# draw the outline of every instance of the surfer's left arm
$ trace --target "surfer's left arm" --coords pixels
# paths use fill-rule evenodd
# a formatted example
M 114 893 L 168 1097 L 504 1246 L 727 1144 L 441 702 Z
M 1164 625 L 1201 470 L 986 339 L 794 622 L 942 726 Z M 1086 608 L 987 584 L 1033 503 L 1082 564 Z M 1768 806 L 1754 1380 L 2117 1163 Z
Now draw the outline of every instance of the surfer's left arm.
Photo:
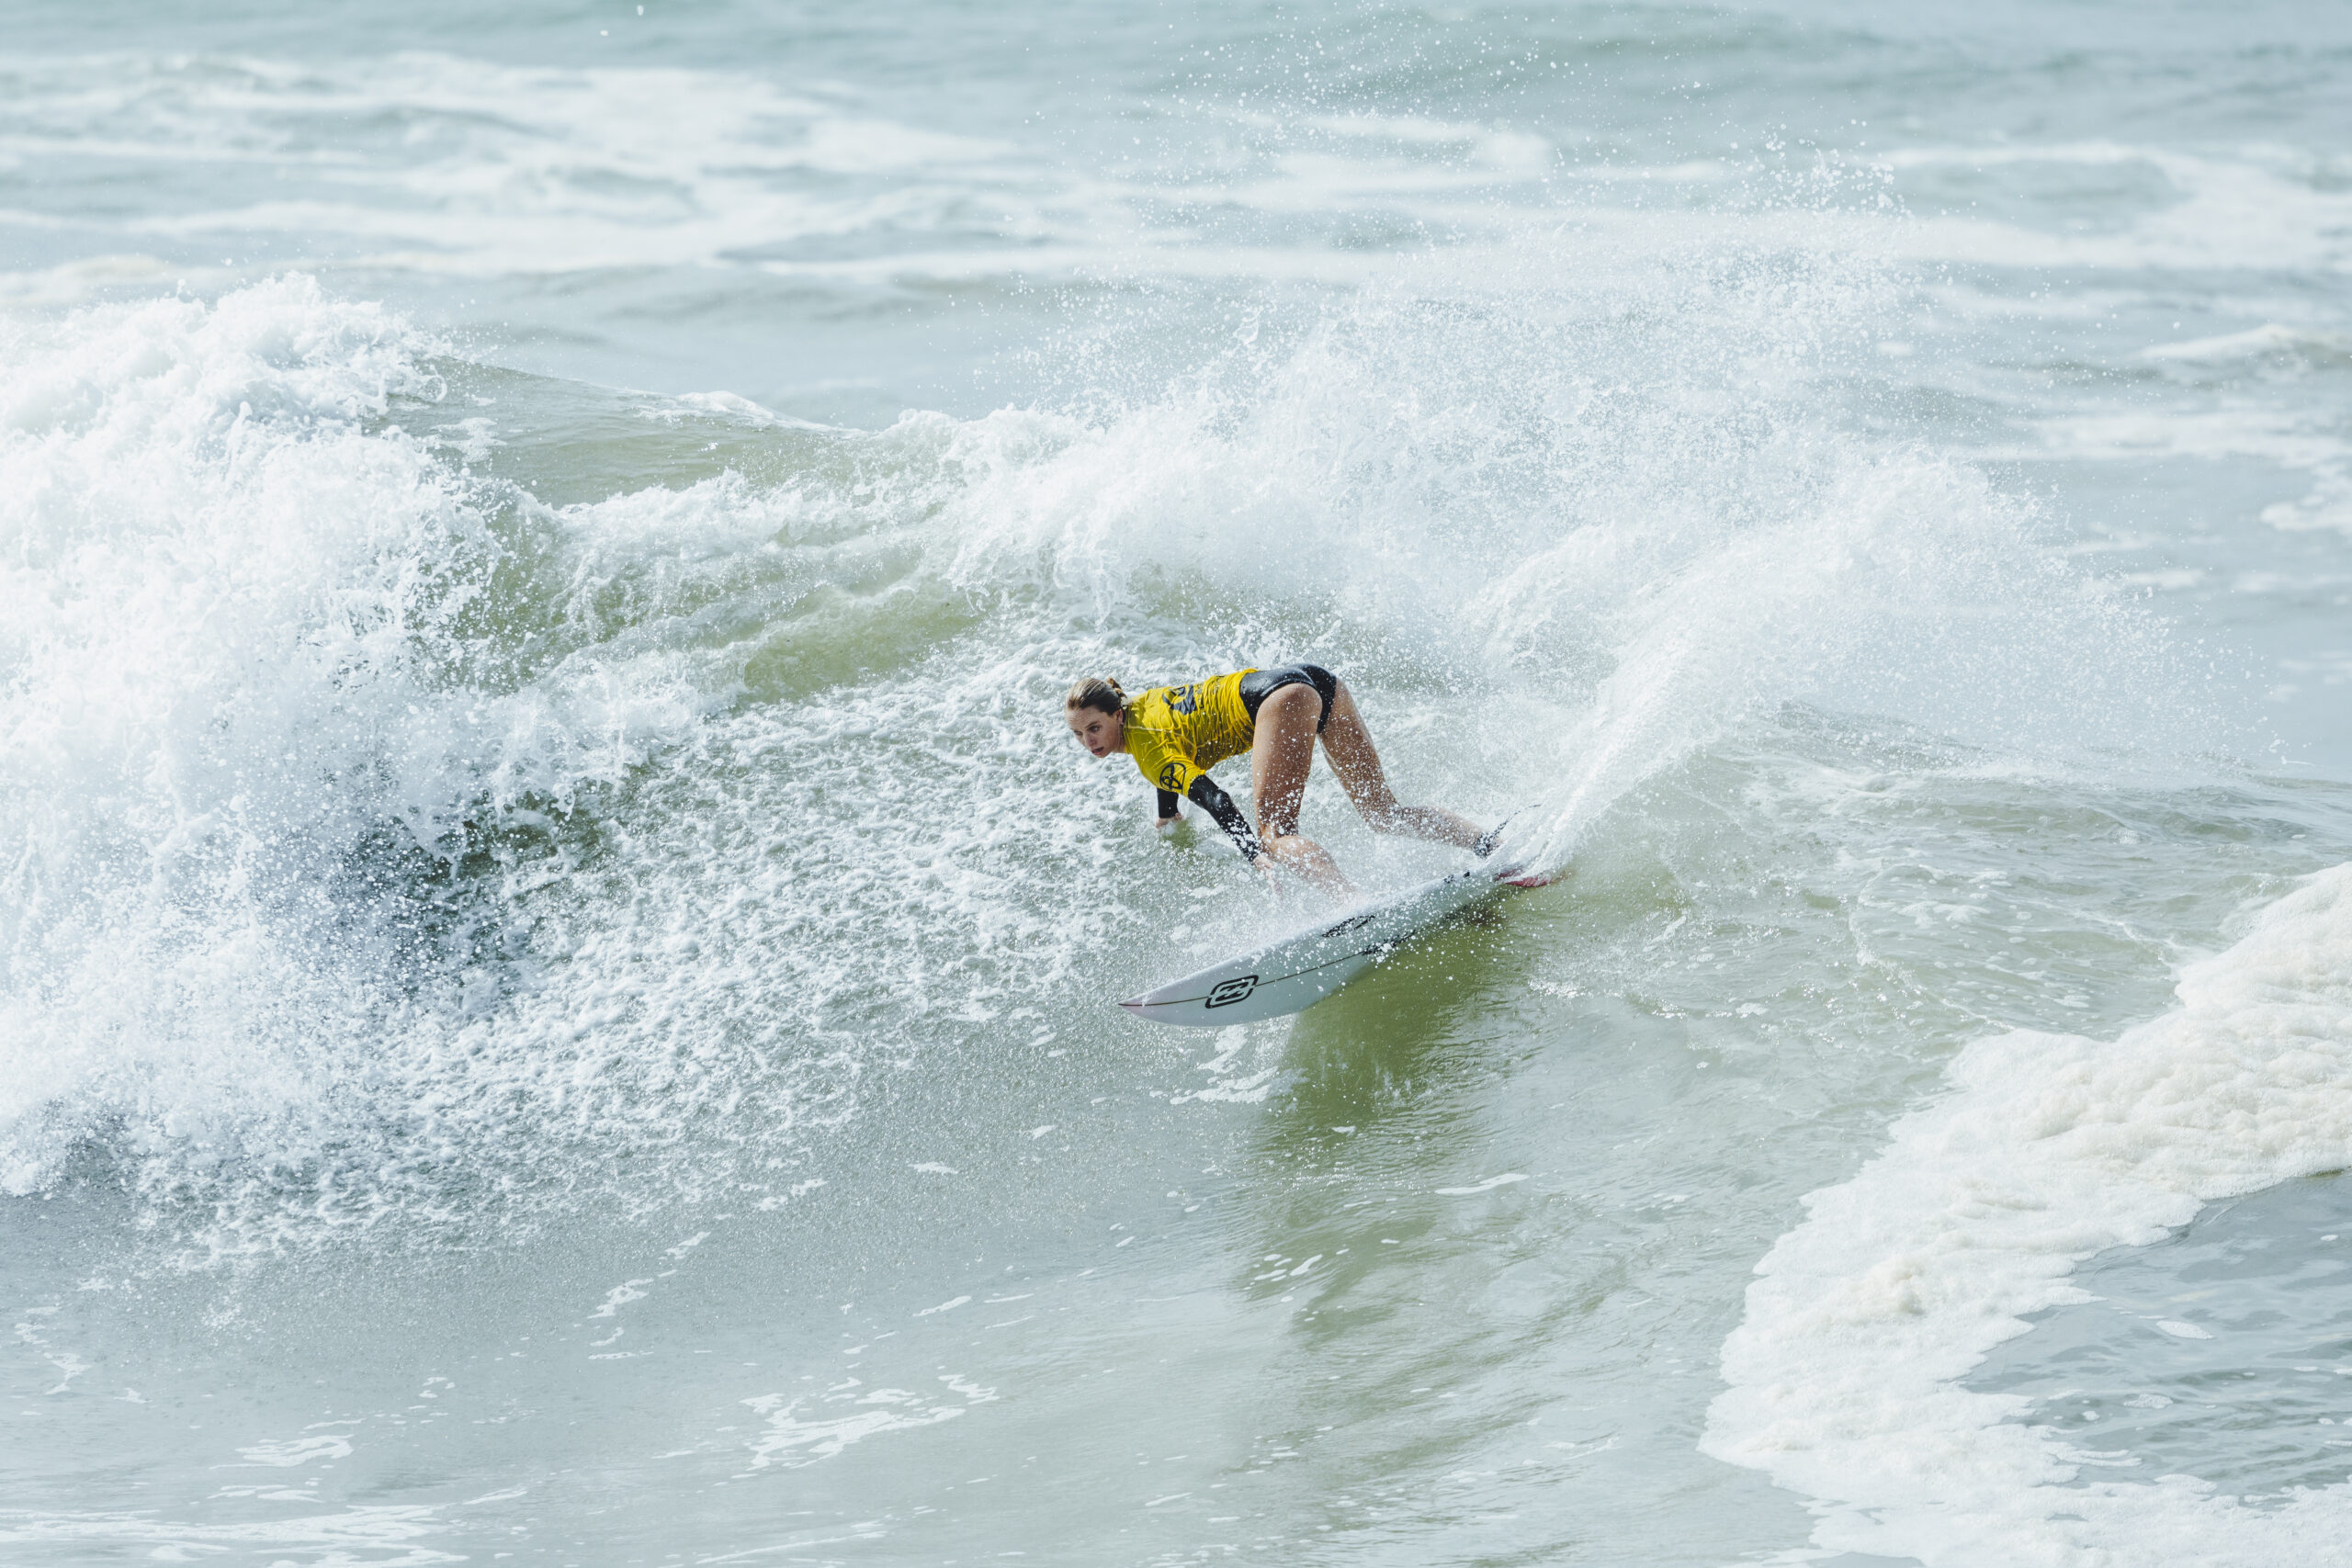
M 1157 826 L 1163 831 L 1171 829 L 1181 821 L 1181 810 L 1180 796 L 1174 792 L 1163 789 L 1158 791 L 1158 815 L 1156 820 Z
M 1204 773 L 1194 776 L 1186 793 L 1188 798 L 1209 813 L 1234 840 L 1247 860 L 1256 863 L 1263 852 L 1263 846 L 1254 829 L 1230 796 Z

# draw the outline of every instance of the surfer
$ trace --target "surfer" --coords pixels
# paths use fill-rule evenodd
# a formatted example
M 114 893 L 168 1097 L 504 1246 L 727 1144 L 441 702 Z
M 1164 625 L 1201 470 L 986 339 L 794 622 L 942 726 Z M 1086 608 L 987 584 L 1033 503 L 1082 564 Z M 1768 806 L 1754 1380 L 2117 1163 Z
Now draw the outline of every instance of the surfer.
M 1092 676 L 1075 682 L 1065 698 L 1066 717 L 1072 733 L 1096 759 L 1125 751 L 1158 791 L 1158 825 L 1164 830 L 1179 820 L 1181 799 L 1189 798 L 1217 820 L 1250 861 L 1267 870 L 1278 865 L 1338 896 L 1353 892 L 1326 850 L 1298 832 L 1298 814 L 1318 734 L 1335 775 L 1374 833 L 1400 833 L 1488 854 L 1495 838 L 1450 810 L 1399 804 L 1388 785 L 1375 748 L 1345 684 L 1319 665 L 1297 664 L 1273 669 L 1244 670 L 1190 683 L 1152 688 L 1131 700 L 1114 680 Z M 1259 816 L 1253 826 L 1206 770 L 1245 750 L 1250 752 L 1252 796 Z

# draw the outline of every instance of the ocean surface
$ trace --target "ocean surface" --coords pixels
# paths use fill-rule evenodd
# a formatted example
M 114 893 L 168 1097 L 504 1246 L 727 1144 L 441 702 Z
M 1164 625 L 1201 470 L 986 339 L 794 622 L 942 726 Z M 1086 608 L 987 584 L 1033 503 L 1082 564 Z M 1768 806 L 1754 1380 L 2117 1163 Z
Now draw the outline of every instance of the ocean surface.
M 17 1565 L 860 1564 L 2312 1565 L 2352 1559 L 2352 8 L 2296 4 L 1384 6 L 616 3 L 165 5 L 20 6 L 0 39 L 0 1562 Z M 1143 780 L 1070 744 L 1058 694 L 1081 673 L 1144 684 L 1311 658 L 1349 681 L 1403 795 L 1498 819 L 1561 879 L 1452 924 L 1298 1018 L 1204 1032 L 1140 1026 L 1109 1004 L 1317 914 L 1269 895 L 1204 819 L 1163 840 Z M 1371 837 L 1318 769 L 1305 825 L 1372 889 L 1446 870 L 1453 852 Z

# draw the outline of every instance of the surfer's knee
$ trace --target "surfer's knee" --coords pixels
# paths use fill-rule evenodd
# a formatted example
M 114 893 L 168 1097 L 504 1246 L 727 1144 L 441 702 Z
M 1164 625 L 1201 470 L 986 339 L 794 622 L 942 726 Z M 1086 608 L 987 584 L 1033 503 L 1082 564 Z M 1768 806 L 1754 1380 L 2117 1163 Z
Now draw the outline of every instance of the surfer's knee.
M 1288 844 L 1295 840 L 1302 840 L 1301 825 L 1297 815 L 1295 811 L 1286 818 L 1272 820 L 1269 824 L 1272 829 L 1271 837 L 1261 834 L 1261 841 Z

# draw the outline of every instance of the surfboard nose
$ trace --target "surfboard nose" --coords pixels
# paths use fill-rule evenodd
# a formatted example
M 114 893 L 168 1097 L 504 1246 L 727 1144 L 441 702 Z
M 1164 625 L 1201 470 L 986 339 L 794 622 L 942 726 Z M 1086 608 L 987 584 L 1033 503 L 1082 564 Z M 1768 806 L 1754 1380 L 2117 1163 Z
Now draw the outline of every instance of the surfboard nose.
M 1117 1005 L 1132 1011 L 1140 1011 L 1146 1004 L 1144 998 L 1137 998 L 1119 1001 Z

